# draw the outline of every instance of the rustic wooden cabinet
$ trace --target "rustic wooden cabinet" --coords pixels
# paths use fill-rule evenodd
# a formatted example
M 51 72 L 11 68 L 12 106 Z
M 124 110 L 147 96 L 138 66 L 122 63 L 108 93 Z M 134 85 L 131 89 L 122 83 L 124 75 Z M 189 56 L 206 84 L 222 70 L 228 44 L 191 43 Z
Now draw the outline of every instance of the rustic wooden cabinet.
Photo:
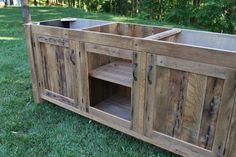
M 204 154 L 204 156 L 217 156 L 218 153 L 224 151 L 222 148 L 226 141 L 227 137 L 228 128 L 230 124 L 230 118 L 232 114 L 236 81 L 236 71 L 219 66 L 196 62 L 164 56 L 152 54 L 148 54 L 147 71 L 147 79 L 145 123 L 145 135 L 151 138 L 158 140 L 164 138 L 169 142 L 177 143 L 173 147 L 182 149 L 187 148 L 193 151 L 194 155 L 200 154 Z M 205 148 L 204 152 L 201 148 Z M 179 141 L 175 142 L 177 138 Z
M 183 156 L 196 157 L 232 157 L 236 155 L 235 149 L 236 129 L 236 105 L 235 101 L 236 87 L 236 57 L 235 36 L 197 31 L 174 29 L 91 20 L 79 19 L 75 21 L 49 21 L 25 25 L 29 56 L 33 93 L 36 103 L 46 100 L 132 136 Z

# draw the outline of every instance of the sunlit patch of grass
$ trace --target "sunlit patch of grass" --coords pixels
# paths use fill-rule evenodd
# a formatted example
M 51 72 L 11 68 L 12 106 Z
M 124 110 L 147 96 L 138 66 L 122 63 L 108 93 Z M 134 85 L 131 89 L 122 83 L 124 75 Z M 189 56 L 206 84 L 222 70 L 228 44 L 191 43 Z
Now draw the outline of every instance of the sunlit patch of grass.
M 11 37 L 1 37 L 0 35 L 0 40 L 21 40 L 21 38 Z

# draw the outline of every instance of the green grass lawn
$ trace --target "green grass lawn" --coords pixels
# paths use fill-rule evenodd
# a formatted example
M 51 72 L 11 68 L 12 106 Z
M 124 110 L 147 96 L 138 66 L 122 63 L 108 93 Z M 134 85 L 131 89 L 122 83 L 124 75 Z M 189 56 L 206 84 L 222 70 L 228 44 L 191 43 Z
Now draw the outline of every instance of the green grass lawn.
M 176 157 L 178 156 L 164 150 L 135 139 L 119 132 L 85 118 L 81 116 L 49 103 L 35 104 L 32 100 L 32 96 L 30 76 L 26 50 L 23 26 L 22 25 L 21 12 L 20 8 L 4 8 L 0 10 L 0 123 L 0 157 L 27 157 L 40 156 L 38 157 L 48 156 L 52 157 L 57 156 L 71 156 L 76 157 L 91 156 L 112 157 L 125 156 L 132 157 L 136 156 L 145 157 Z M 149 24 L 157 24 L 156 22 L 113 16 L 108 14 L 88 13 L 75 9 L 57 8 L 50 8 L 40 7 L 31 9 L 32 17 L 33 21 L 66 17 L 80 17 L 118 21 L 135 22 Z

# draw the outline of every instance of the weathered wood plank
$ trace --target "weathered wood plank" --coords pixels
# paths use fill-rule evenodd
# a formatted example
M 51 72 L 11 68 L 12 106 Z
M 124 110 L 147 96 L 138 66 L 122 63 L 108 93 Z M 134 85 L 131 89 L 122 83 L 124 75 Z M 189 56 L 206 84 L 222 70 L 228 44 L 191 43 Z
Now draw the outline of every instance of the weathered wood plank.
M 161 56 L 157 55 L 157 60 L 156 58 L 157 63 L 155 63 L 159 66 L 161 66 L 173 69 L 190 72 L 192 73 L 201 74 L 203 75 L 215 77 L 225 79 L 226 73 L 226 68 L 214 65 L 206 64 L 203 63 L 190 61 L 176 58 L 164 56 Z
M 183 121 L 183 115 L 185 108 L 186 97 L 187 87 L 188 73 L 180 71 L 175 70 L 171 70 L 170 73 L 170 78 L 168 98 L 168 104 L 171 106 L 168 112 L 167 125 L 167 127 L 166 134 L 177 138 L 180 138 L 181 133 L 182 129 Z
M 42 57 L 41 45 L 38 41 L 37 43 L 37 35 L 34 35 L 33 38 L 35 39 L 32 39 L 36 42 L 34 43 L 35 47 L 35 54 L 34 52 L 35 56 L 35 64 L 37 77 L 38 83 L 37 81 L 38 86 L 38 90 L 39 94 L 41 94 L 45 88 L 44 74 L 43 72 Z
M 40 42 L 49 44 L 56 45 L 64 47 L 70 47 L 70 41 L 68 39 L 60 38 L 53 37 L 49 36 L 38 36 L 37 40 Z
M 102 54 L 110 56 L 115 57 L 126 59 L 130 59 L 130 60 L 132 59 L 133 51 L 124 49 L 122 49 L 111 47 L 100 45 L 88 43 L 85 43 L 85 47 L 86 51 L 96 53 Z
M 69 98 L 62 95 L 49 90 L 47 90 L 45 89 L 43 93 L 41 95 L 42 98 L 51 102 L 52 101 L 60 101 L 62 103 L 72 106 L 74 106 L 75 103 L 74 100 Z
M 43 100 L 40 97 L 39 85 L 38 84 L 37 68 L 35 64 L 36 64 L 35 51 L 34 46 L 34 42 L 32 34 L 31 25 L 29 24 L 25 24 L 24 27 L 25 27 L 26 39 L 26 44 L 28 52 L 28 59 L 30 67 L 30 74 L 32 85 L 32 90 L 34 101 L 37 103 L 41 102 Z
M 133 78 L 132 77 L 132 64 L 130 63 L 125 62 L 121 61 L 114 61 L 114 62 L 101 66 L 89 72 L 89 75 L 92 77 L 107 81 L 119 84 L 124 86 L 131 87 L 132 85 Z
M 226 150 L 224 154 L 224 157 L 234 157 L 236 153 L 236 141 L 235 143 L 236 139 L 236 98 L 235 96 L 234 104 L 233 113 L 230 125 L 230 128 L 227 140 L 226 147 L 225 145 Z
M 57 73 L 56 78 L 58 82 L 58 89 L 59 94 L 63 95 L 68 96 L 67 93 L 67 86 L 66 88 L 67 84 L 66 80 L 65 65 L 64 61 L 65 55 L 67 52 L 68 54 L 68 49 L 64 49 L 63 47 L 56 46 L 56 52 L 55 50 L 56 60 L 56 65 Z
M 46 64 L 44 69 L 44 77 L 46 77 L 45 80 L 48 80 L 44 82 L 46 84 L 48 89 L 54 92 L 59 93 L 59 85 L 57 69 L 56 49 L 57 47 L 54 45 L 52 45 L 41 43 L 41 52 L 44 57 L 44 63 Z
M 133 54 L 133 58 L 132 62 L 133 66 L 133 78 L 131 102 L 132 109 L 131 116 L 132 114 L 131 129 L 141 134 L 143 133 L 144 121 L 143 117 L 144 111 L 145 91 L 145 87 L 146 67 L 146 55 L 145 53 L 135 52 Z
M 87 55 L 88 55 L 85 49 L 85 46 L 83 42 L 80 42 L 79 45 L 79 55 L 81 56 L 80 59 L 80 69 L 81 83 L 82 81 L 81 88 L 81 110 L 84 111 L 88 111 L 89 106 L 90 102 L 89 95 L 89 87 L 88 70 L 88 59 Z
M 152 54 L 148 54 L 147 56 L 147 60 L 146 77 L 146 83 L 145 81 L 146 87 L 145 98 L 144 115 L 144 131 L 143 131 L 145 136 L 150 137 L 153 130 L 153 107 L 155 99 L 155 94 L 153 91 L 155 86 L 153 84 L 156 80 L 155 75 L 156 77 L 156 70 L 153 69 L 157 66 L 154 65 L 154 58 Z
M 66 95 L 70 98 L 77 100 L 77 106 L 80 101 L 78 101 L 78 100 L 80 96 L 80 82 L 79 75 L 80 77 L 80 72 L 79 67 L 77 70 L 77 68 L 79 65 L 79 58 L 77 57 L 78 53 L 76 50 L 75 44 L 76 43 L 72 42 L 69 44 L 74 45 L 69 49 L 63 49 L 65 50 L 64 53 L 65 72 L 66 88 Z
M 224 82 L 224 80 L 218 78 L 208 77 L 207 82 L 206 93 L 204 102 L 204 106 L 202 116 L 202 118 L 200 130 L 198 142 L 198 145 L 206 149 L 207 149 L 211 150 L 213 141 L 214 141 L 214 136 L 216 128 L 216 124 L 218 115 L 219 108 L 221 104 L 221 98 Z
M 156 70 L 156 80 L 153 80 L 153 88 L 154 96 L 156 97 L 153 97 L 154 101 L 153 110 L 152 109 L 154 115 L 153 122 L 153 129 L 157 131 L 162 133 L 166 133 L 167 123 L 167 114 L 169 110 L 170 110 L 172 106 L 168 103 L 168 95 L 170 75 L 170 69 L 162 67 L 155 67 L 154 70 Z
M 121 118 L 108 113 L 101 110 L 97 109 L 93 107 L 89 107 L 89 113 L 102 119 L 108 122 L 113 123 L 119 126 L 127 128 L 130 128 L 131 123 L 129 122 L 131 121 L 126 120 Z
M 198 138 L 200 129 L 202 114 L 206 90 L 207 80 L 207 76 L 200 75 L 191 73 L 189 73 L 188 76 L 187 92 L 186 96 L 185 105 L 183 113 L 183 123 L 180 140 L 181 139 L 185 141 L 193 144 L 197 144 L 198 142 Z
M 145 97 L 145 93 L 146 75 L 147 57 L 148 56 L 144 53 L 139 53 L 139 66 L 138 70 L 139 70 L 137 75 L 139 80 L 138 82 L 137 80 L 138 85 L 133 84 L 133 90 L 135 90 L 134 86 L 135 87 L 139 87 L 139 97 L 138 95 L 139 101 L 139 106 L 137 107 L 138 109 L 138 114 L 135 115 L 138 117 L 139 117 L 139 123 L 137 125 L 137 132 L 141 134 L 143 134 L 144 124 L 144 113 Z
M 127 98 L 121 95 L 117 94 L 116 94 L 109 97 L 95 105 L 93 107 L 100 110 L 104 112 L 106 112 L 113 115 L 126 120 L 129 121 L 131 120 L 131 102 L 130 98 Z
M 220 105 L 219 113 L 218 118 L 216 129 L 215 138 L 213 144 L 212 150 L 215 156 L 223 156 L 225 149 L 226 140 L 227 140 L 228 131 L 230 127 L 230 122 L 232 115 L 234 100 L 235 96 L 236 84 L 236 72 L 232 70 L 228 70 L 224 85 L 223 89 L 222 98 L 222 105 Z
M 169 30 L 159 33 L 146 37 L 143 39 L 154 40 L 158 40 L 168 37 L 175 35 L 181 32 L 181 30 L 179 29 L 173 29 Z

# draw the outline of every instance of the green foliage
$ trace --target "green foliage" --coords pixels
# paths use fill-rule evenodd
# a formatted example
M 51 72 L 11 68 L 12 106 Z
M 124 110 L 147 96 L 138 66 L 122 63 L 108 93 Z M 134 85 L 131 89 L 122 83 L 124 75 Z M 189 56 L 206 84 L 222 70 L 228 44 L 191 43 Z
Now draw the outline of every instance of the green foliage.
M 180 1 L 176 1 L 176 3 L 174 3 L 172 7 L 167 11 L 166 16 L 167 17 L 165 17 L 167 21 L 172 22 L 179 24 L 185 24 L 185 25 L 190 23 L 190 20 L 193 16 L 193 7 L 188 0 L 178 0 Z
M 177 24 L 192 26 L 196 27 L 200 29 L 204 29 L 216 32 L 232 33 L 236 32 L 236 0 L 30 0 L 32 5 L 34 1 L 38 1 L 38 4 L 47 4 L 48 1 L 52 5 L 61 5 L 80 8 L 86 11 L 100 12 L 104 12 L 116 14 L 123 15 L 130 17 L 137 17 L 143 19 L 149 19 L 161 21 L 165 21 Z
M 211 31 L 220 32 L 233 33 L 234 31 L 234 27 L 233 20 L 235 17 L 235 3 L 230 3 L 233 1 L 221 0 L 214 0 L 216 1 L 211 1 L 201 6 L 200 7 L 197 11 L 196 17 L 197 16 L 199 28 L 200 27 L 206 28 Z

